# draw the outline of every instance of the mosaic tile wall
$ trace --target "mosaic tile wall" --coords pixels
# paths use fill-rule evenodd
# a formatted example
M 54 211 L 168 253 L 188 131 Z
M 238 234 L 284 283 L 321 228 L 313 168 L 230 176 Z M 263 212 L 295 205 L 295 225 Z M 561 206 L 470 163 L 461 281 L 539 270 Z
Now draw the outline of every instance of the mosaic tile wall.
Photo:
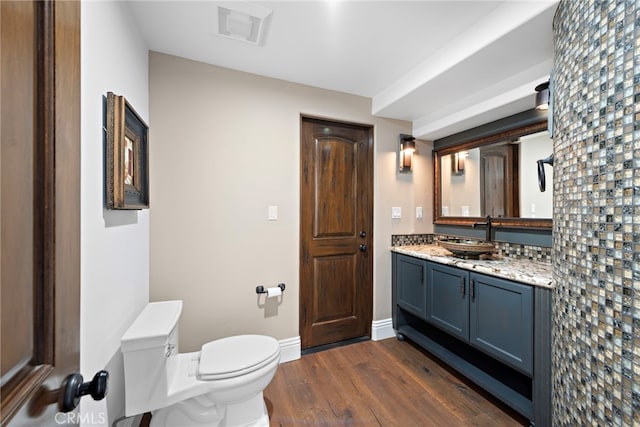
M 498 243 L 497 253 L 503 256 L 513 258 L 522 259 L 526 259 L 550 263 L 552 259 L 552 248 L 536 246 L 507 243 Z
M 521 259 L 527 259 L 551 263 L 552 248 L 499 242 L 496 242 L 496 252 L 501 255 L 507 257 Z M 410 234 L 408 235 L 392 235 L 392 246 L 418 245 L 434 243 L 434 239 L 441 237 L 460 237 L 458 236 L 453 236 L 426 234 Z
M 392 235 L 392 239 L 391 246 L 423 245 L 424 244 L 432 244 L 434 240 L 434 234 L 409 234 L 407 235 Z
M 554 148 L 554 232 L 553 259 L 556 288 L 553 311 L 552 342 L 553 424 L 559 426 L 640 426 L 640 0 L 561 0 L 554 19 L 554 86 L 553 90 Z

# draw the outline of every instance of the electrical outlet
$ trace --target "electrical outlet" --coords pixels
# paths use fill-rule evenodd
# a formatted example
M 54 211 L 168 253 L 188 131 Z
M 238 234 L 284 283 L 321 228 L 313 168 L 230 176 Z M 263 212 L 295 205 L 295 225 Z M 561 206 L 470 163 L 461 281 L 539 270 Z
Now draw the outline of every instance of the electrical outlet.
M 402 208 L 400 207 L 392 207 L 392 219 L 400 219 L 402 216 Z

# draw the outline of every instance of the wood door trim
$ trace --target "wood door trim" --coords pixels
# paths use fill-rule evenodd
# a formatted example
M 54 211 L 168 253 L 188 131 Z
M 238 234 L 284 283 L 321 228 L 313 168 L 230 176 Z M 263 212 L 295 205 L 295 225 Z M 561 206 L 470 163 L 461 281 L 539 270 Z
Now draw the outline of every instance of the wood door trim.
M 0 420 L 0 425 L 5 426 L 21 408 L 37 391 L 47 378 L 53 371 L 53 367 L 50 365 L 31 366 L 27 365 L 13 377 L 2 388 L 2 398 L 0 406 L 2 407 L 2 416 Z
M 55 15 L 56 19 L 55 32 L 55 160 L 55 208 L 55 244 L 51 257 L 56 261 L 51 280 L 55 283 L 55 295 L 49 295 L 55 320 L 52 329 L 55 370 L 70 372 L 78 370 L 80 361 L 80 310 L 81 208 L 81 88 L 80 41 L 81 3 L 73 1 L 56 1 Z M 63 158 L 65 163 L 57 165 Z
M 1 401 L 2 411 L 0 422 L 4 426 L 36 391 L 53 370 L 54 356 L 53 329 L 54 322 L 53 285 L 55 253 L 53 243 L 55 236 L 55 155 L 55 126 L 54 95 L 55 91 L 54 44 L 55 4 L 50 2 L 34 2 L 37 52 L 35 61 L 36 67 L 36 87 L 34 143 L 34 264 L 44 266 L 33 270 L 41 274 L 34 274 L 34 343 L 33 358 L 0 388 L 2 395 Z
M 38 53 L 37 57 L 36 104 L 35 148 L 34 210 L 36 214 L 34 234 L 34 240 L 38 245 L 35 249 L 35 262 L 43 267 L 40 275 L 35 276 L 34 296 L 35 300 L 34 363 L 52 365 L 54 361 L 53 328 L 54 323 L 55 255 L 55 133 L 55 47 L 54 43 L 55 19 L 55 2 L 38 2 L 35 4 Z
M 373 124 L 362 123 L 350 121 L 346 121 L 341 119 L 330 118 L 319 116 L 312 115 L 308 114 L 300 114 L 300 124 L 303 120 L 307 120 L 319 122 L 330 122 L 344 126 L 350 126 L 358 128 L 368 128 L 372 130 L 375 128 Z M 371 148 L 373 144 L 373 135 L 369 143 L 369 147 Z M 373 160 L 373 156 L 371 156 L 371 160 Z

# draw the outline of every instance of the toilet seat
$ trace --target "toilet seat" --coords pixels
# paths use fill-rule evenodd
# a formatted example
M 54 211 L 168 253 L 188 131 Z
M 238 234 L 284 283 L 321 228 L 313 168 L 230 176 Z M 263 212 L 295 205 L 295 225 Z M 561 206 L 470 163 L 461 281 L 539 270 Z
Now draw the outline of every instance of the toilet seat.
M 279 342 L 271 337 L 259 335 L 240 335 L 217 340 L 204 344 L 201 349 L 197 373 L 198 380 L 220 380 L 240 376 L 256 370 L 271 363 L 274 359 L 279 357 Z

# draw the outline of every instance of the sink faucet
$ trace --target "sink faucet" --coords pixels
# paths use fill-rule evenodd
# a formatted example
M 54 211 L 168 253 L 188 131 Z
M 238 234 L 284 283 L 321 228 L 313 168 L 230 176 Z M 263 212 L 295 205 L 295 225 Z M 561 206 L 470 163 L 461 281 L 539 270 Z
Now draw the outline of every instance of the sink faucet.
M 478 222 L 473 224 L 472 227 L 475 228 L 478 226 L 485 226 L 486 234 L 485 240 L 489 242 L 492 240 L 491 233 L 492 225 L 491 220 L 491 216 L 487 214 L 486 218 L 486 222 Z

